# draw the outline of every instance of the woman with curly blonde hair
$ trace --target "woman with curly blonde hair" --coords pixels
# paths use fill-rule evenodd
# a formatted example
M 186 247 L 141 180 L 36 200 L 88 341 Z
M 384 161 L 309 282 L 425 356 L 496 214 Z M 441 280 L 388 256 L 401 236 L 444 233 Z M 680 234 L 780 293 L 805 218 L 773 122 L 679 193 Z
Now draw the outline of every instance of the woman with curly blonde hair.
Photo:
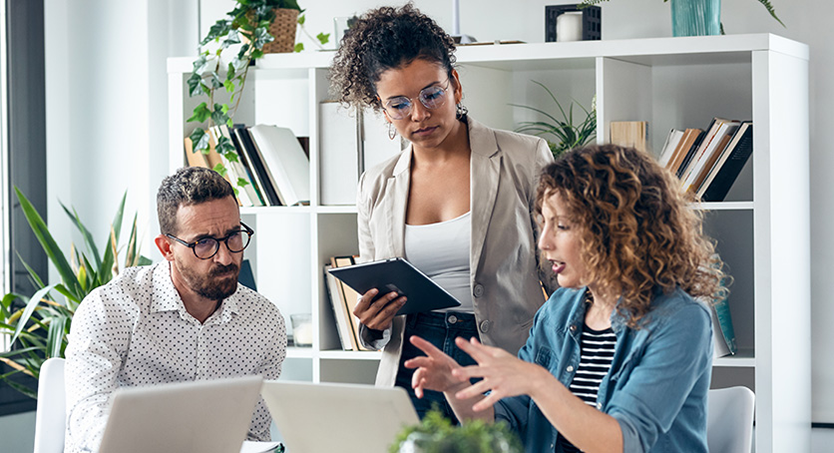
M 537 193 L 536 207 L 542 227 L 538 248 L 557 274 L 560 287 L 537 314 L 527 342 L 516 357 L 472 339 L 455 343 L 479 363 L 465 368 L 417 336 L 409 340 L 429 355 L 409 361 L 406 366 L 416 368 L 412 384 L 419 396 L 424 389 L 441 390 L 460 419 L 505 420 L 520 435 L 528 452 L 557 451 L 706 452 L 706 409 L 712 362 L 712 327 L 708 304 L 724 293 L 722 264 L 711 241 L 702 234 L 701 215 L 690 207 L 671 175 L 644 152 L 612 144 L 573 150 L 544 169 Z M 470 378 L 483 379 L 470 386 Z
M 554 274 L 537 263 L 534 205 L 536 180 L 542 168 L 554 159 L 543 139 L 490 128 L 472 119 L 462 104 L 463 88 L 455 63 L 453 39 L 431 19 L 408 3 L 401 7 L 383 7 L 363 13 L 342 40 L 330 71 L 331 85 L 339 100 L 358 109 L 372 109 L 384 115 L 392 140 L 398 134 L 410 142 L 400 154 L 363 173 L 357 192 L 358 242 L 361 262 L 404 257 L 459 300 L 460 307 L 395 317 L 405 300 L 395 292 L 372 290 L 363 295 L 353 311 L 361 322 L 359 338 L 366 347 L 384 350 L 375 382 L 381 386 L 399 385 L 410 392 L 418 414 L 423 415 L 436 401 L 449 417 L 454 417 L 441 393 L 429 392 L 428 398 L 418 399 L 411 388 L 413 370 L 403 367 L 405 361 L 423 353 L 403 339 L 418 334 L 467 365 L 476 363 L 451 342 L 455 337 L 476 338 L 515 354 L 525 342 L 536 311 L 545 301 L 541 282 L 550 291 L 556 287 Z

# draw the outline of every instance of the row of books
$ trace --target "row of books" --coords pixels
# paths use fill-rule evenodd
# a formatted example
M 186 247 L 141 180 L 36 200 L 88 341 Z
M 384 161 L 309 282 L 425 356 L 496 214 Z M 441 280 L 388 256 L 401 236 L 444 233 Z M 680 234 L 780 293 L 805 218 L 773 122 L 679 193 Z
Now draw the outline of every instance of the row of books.
M 752 121 L 738 121 L 715 117 L 705 130 L 694 128 L 682 130 L 674 129 L 670 130 L 658 161 L 679 177 L 682 189 L 691 192 L 704 201 L 722 201 L 725 197 L 752 153 L 753 147 L 753 128 Z
M 190 166 L 199 166 L 217 169 L 219 164 L 226 168 L 225 176 L 236 190 L 241 206 L 289 206 L 310 203 L 309 159 L 299 140 L 290 129 L 271 125 L 259 125 L 248 127 L 242 124 L 236 124 L 230 129 L 225 124 L 211 127 L 208 131 L 210 135 L 210 147 L 207 153 L 194 152 L 190 138 L 185 138 L 185 148 L 186 158 Z M 216 151 L 216 144 L 225 139 L 233 144 L 236 155 L 229 159 Z
M 327 290 L 336 322 L 337 331 L 343 350 L 369 350 L 363 346 L 359 340 L 359 330 L 360 322 L 352 313 L 359 297 L 357 292 L 329 273 L 328 269 L 349 266 L 355 264 L 355 256 L 336 256 L 330 258 L 330 263 L 325 265 L 324 271 Z

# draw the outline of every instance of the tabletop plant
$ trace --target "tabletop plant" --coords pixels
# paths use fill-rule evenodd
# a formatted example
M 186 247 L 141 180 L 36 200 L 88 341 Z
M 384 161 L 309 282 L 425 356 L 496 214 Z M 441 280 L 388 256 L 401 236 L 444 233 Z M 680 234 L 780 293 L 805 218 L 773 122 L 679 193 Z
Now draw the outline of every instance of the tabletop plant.
M 481 420 L 475 420 L 467 422 L 459 426 L 453 426 L 450 420 L 444 417 L 440 411 L 434 409 L 429 411 L 418 425 L 406 427 L 400 432 L 389 449 L 389 453 L 455 453 L 459 452 L 474 453 L 522 453 L 521 444 L 517 437 L 503 421 L 495 423 L 487 423 Z
M 11 350 L 0 353 L 0 360 L 13 370 L 0 376 L 0 383 L 4 382 L 16 390 L 32 398 L 37 398 L 36 382 L 43 362 L 50 357 L 63 357 L 73 316 L 81 301 L 94 289 L 107 283 L 119 273 L 120 269 L 118 261 L 120 250 L 124 251 L 124 268 L 152 263 L 149 259 L 140 255 L 137 228 L 137 218 L 134 214 L 127 243 L 119 247 L 126 193 L 122 199 L 113 221 L 102 254 L 97 247 L 90 232 L 85 226 L 74 209 L 70 210 L 62 204 L 64 210 L 83 237 L 86 252 L 81 252 L 71 243 L 69 261 L 52 236 L 46 224 L 35 208 L 19 189 L 15 188 L 24 215 L 47 256 L 58 272 L 60 283 L 47 284 L 27 263 L 23 262 L 33 283 L 39 288 L 31 297 L 13 293 L 5 294 L 0 302 L 0 335 L 8 335 L 11 339 Z M 33 380 L 22 381 L 10 378 L 21 373 L 31 376 Z M 24 302 L 21 307 L 17 300 Z
M 207 132 L 214 125 L 226 125 L 231 127 L 244 90 L 249 70 L 253 63 L 264 56 L 264 46 L 277 39 L 268 32 L 270 25 L 276 17 L 275 9 L 291 9 L 303 12 L 296 0 L 236 0 L 235 8 L 214 24 L 200 44 L 202 51 L 193 63 L 193 70 L 187 82 L 189 96 L 204 96 L 208 99 L 196 106 L 187 122 L 195 122 L 199 124 L 190 135 L 193 151 L 208 154 L 210 147 L 214 146 L 217 152 L 230 162 L 238 162 L 238 157 L 232 141 L 226 136 L 213 137 Z M 221 56 L 225 50 L 237 45 L 241 46 L 227 63 Z M 320 33 L 316 38 L 322 45 L 328 42 L 329 34 Z M 304 27 L 305 17 L 301 14 L 297 20 L 303 32 L 309 35 Z M 232 181 L 233 186 L 241 187 L 249 183 L 241 177 L 238 181 Z M 213 169 L 225 176 L 226 170 L 224 164 L 219 164 Z M 303 51 L 303 43 L 295 44 L 295 51 Z M 228 96 L 228 101 L 224 102 L 219 99 L 224 91 Z M 209 43 L 218 44 L 216 49 L 206 48 Z
M 559 110 L 560 118 L 544 110 L 525 105 L 509 104 L 513 106 L 530 110 L 538 113 L 547 119 L 540 121 L 521 121 L 515 131 L 521 133 L 526 133 L 545 137 L 552 152 L 555 158 L 572 148 L 584 146 L 596 137 L 596 116 L 595 101 L 592 101 L 591 110 L 586 109 L 576 101 L 576 105 L 584 112 L 584 117 L 575 125 L 573 106 L 575 101 L 571 103 L 566 112 L 550 89 L 540 82 L 531 81 L 546 91 L 550 98 Z
M 765 7 L 769 14 L 776 20 L 784 27 L 786 26 L 778 17 L 775 12 L 774 8 L 769 0 L 756 0 Z M 608 0 L 582 0 L 578 7 L 581 8 L 585 6 L 589 6 L 598 4 Z M 663 0 L 664 2 L 668 2 L 670 0 Z M 723 33 L 723 24 L 722 26 L 722 35 Z

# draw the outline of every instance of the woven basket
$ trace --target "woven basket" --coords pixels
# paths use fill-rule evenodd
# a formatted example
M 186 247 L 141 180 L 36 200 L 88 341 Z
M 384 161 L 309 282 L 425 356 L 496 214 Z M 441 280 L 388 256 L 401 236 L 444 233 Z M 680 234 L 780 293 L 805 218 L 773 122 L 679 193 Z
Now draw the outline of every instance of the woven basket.
M 276 8 L 274 11 L 276 16 L 269 28 L 269 33 L 275 38 L 272 42 L 265 44 L 263 49 L 264 53 L 284 53 L 293 52 L 296 38 L 297 22 L 299 11 L 294 9 Z

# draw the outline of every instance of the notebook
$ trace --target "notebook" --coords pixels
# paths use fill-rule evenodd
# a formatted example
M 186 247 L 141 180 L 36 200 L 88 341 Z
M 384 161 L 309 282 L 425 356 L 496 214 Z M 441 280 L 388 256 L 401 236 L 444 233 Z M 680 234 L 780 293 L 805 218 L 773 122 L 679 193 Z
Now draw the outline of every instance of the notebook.
M 227 453 L 240 451 L 242 444 L 246 437 L 263 381 L 260 375 L 226 379 L 188 382 L 142 387 L 126 387 L 116 390 L 112 398 L 110 411 L 100 447 L 99 453 L 154 453 L 174 452 Z
M 314 384 L 306 382 L 276 381 L 264 381 L 262 395 L 273 417 L 274 422 L 282 437 L 288 453 L 316 453 L 329 452 L 352 453 L 386 452 L 404 426 L 419 424 L 419 419 L 405 390 L 398 387 L 379 387 L 355 384 Z

